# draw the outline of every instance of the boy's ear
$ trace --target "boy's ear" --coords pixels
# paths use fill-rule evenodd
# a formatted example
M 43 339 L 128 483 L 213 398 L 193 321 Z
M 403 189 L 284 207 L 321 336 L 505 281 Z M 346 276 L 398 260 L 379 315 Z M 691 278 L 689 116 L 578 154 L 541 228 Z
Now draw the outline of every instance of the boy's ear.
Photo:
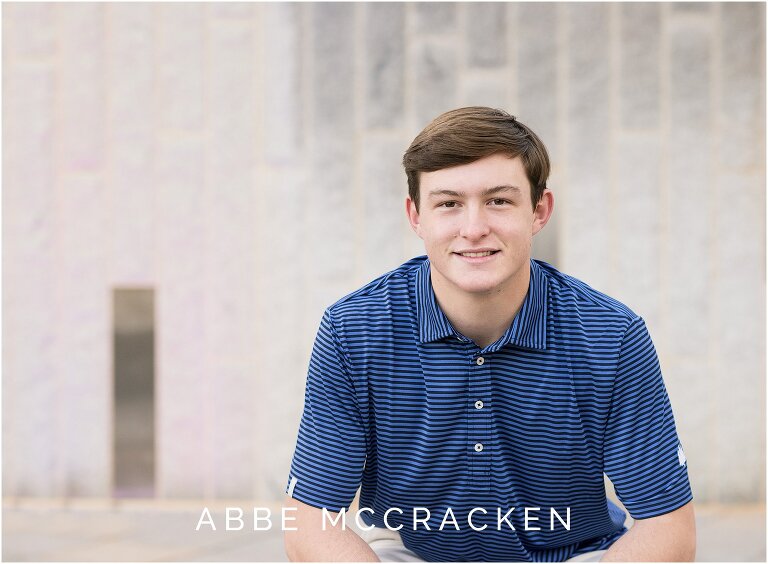
M 406 213 L 410 224 L 415 233 L 421 238 L 420 229 L 420 217 L 415 202 L 408 196 L 405 201 Z
M 544 227 L 551 217 L 554 207 L 554 196 L 551 190 L 547 189 L 546 188 L 534 211 L 534 220 L 532 226 L 532 235 L 537 234 Z

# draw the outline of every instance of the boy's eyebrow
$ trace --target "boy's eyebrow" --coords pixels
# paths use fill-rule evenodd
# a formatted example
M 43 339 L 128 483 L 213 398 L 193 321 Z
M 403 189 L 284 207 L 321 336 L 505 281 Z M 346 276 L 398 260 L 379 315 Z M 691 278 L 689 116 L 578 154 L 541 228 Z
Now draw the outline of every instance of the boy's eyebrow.
M 513 192 L 520 193 L 522 192 L 520 188 L 512 185 L 500 185 L 483 190 L 481 195 L 484 196 L 493 195 L 504 192 Z M 462 191 L 458 191 L 447 189 L 436 189 L 429 192 L 428 197 L 444 196 L 461 197 L 465 197 L 466 193 Z

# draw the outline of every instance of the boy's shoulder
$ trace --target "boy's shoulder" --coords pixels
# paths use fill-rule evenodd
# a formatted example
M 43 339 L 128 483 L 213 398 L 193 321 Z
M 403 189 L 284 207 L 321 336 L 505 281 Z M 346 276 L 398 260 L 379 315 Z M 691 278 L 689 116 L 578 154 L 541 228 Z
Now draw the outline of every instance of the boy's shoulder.
M 557 310 L 564 313 L 571 312 L 591 313 L 595 315 L 601 315 L 611 318 L 620 319 L 630 322 L 639 317 L 632 309 L 620 301 L 594 288 L 585 282 L 573 276 L 567 274 L 545 262 L 533 259 L 532 261 L 540 270 L 547 280 L 547 286 L 550 293 L 549 301 Z

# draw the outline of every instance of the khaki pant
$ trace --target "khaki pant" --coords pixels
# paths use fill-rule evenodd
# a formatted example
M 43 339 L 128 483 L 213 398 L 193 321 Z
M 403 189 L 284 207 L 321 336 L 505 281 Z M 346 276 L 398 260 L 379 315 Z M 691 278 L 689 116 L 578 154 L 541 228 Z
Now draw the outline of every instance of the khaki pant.
M 385 528 L 375 527 L 370 530 L 361 530 L 353 526 L 356 533 L 365 541 L 366 541 L 382 562 L 425 562 L 403 545 L 399 532 L 391 530 Z M 568 562 L 598 562 L 606 550 L 600 550 L 581 554 L 566 561 Z

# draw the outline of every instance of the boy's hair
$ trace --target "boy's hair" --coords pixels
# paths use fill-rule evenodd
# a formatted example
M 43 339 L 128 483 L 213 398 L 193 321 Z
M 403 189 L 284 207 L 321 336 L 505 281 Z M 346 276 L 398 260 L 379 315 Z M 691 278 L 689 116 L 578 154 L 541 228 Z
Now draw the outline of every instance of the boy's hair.
M 421 172 L 431 172 L 469 163 L 497 153 L 505 154 L 512 158 L 520 156 L 531 187 L 531 200 L 535 209 L 545 189 L 550 170 L 549 156 L 543 142 L 531 129 L 503 110 L 479 106 L 474 106 L 451 110 L 437 117 L 418 134 L 404 154 L 403 161 L 408 183 L 409 196 L 419 210 L 419 176 Z

